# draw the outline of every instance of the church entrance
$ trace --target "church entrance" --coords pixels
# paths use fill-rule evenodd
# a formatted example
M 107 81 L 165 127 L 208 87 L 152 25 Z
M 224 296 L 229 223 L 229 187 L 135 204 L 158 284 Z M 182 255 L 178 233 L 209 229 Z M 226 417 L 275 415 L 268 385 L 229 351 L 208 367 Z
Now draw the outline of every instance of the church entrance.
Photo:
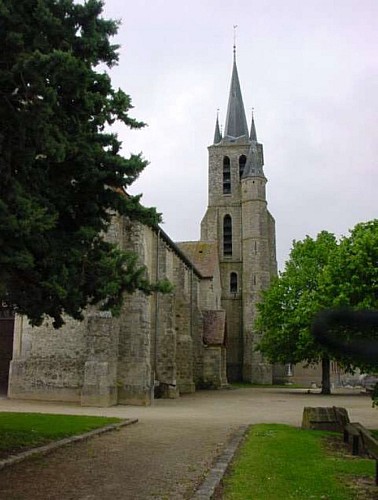
M 14 313 L 4 306 L 0 306 L 0 394 L 7 394 L 9 374 L 9 366 L 12 358 L 14 329 Z

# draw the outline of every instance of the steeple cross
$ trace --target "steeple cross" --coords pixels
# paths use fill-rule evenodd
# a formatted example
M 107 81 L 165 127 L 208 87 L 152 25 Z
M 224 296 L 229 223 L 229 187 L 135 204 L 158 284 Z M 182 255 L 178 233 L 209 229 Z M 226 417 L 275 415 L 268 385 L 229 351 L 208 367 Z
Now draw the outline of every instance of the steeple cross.
M 236 55 L 236 31 L 238 27 L 238 25 L 233 25 L 234 35 L 234 39 L 233 48 L 234 58 Z

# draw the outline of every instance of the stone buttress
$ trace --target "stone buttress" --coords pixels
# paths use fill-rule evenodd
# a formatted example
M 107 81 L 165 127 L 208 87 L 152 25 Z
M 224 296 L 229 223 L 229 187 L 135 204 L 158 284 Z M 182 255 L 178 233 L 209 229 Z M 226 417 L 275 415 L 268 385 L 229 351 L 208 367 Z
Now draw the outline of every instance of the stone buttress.
M 52 321 L 47 319 L 41 327 L 33 328 L 24 317 L 17 317 L 14 338 L 13 357 L 10 366 L 8 395 L 12 398 L 76 402 L 86 406 L 107 406 L 117 404 L 149 405 L 155 397 L 174 398 L 185 393 L 191 393 L 205 381 L 212 386 L 219 387 L 225 384 L 224 341 L 224 318 L 217 319 L 212 328 L 214 334 L 209 347 L 205 340 L 206 325 L 202 309 L 214 308 L 214 292 L 207 289 L 209 278 L 204 276 L 172 240 L 159 227 L 151 228 L 119 216 L 114 216 L 107 236 L 108 240 L 116 244 L 123 250 L 136 252 L 150 282 L 169 280 L 173 286 L 172 292 L 165 294 L 155 292 L 148 296 L 140 292 L 125 296 L 119 317 L 113 317 L 109 311 L 100 311 L 92 307 L 87 309 L 81 322 L 67 318 L 64 326 L 56 331 L 52 326 Z

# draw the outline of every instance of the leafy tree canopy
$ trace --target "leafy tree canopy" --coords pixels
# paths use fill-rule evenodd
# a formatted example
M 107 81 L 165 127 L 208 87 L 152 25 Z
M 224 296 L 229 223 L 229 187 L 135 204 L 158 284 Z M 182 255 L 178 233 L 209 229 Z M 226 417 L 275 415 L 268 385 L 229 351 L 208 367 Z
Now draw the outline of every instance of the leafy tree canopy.
M 337 252 L 332 254 L 321 280 L 320 293 L 324 298 L 325 305 L 335 309 L 355 310 L 360 311 L 370 311 L 378 309 L 378 219 L 363 223 L 359 223 L 350 231 L 350 235 L 342 238 L 339 244 Z M 348 321 L 348 312 L 342 322 L 342 313 L 338 326 L 334 327 L 332 336 L 346 346 L 355 344 L 368 345 L 370 341 L 378 340 L 378 332 L 375 324 L 368 326 L 368 321 L 364 324 L 364 314 L 355 317 L 362 319 L 354 322 Z M 345 354 L 341 358 L 344 363 L 350 366 L 357 366 L 366 371 L 378 370 L 378 358 L 374 361 L 372 357 L 362 356 L 358 353 L 358 348 L 349 349 L 349 354 Z M 337 348 L 332 350 L 333 356 L 340 357 Z
M 145 125 L 128 116 L 131 105 L 130 97 L 121 90 L 115 90 L 104 67 L 112 67 L 118 61 L 117 46 L 110 43 L 110 38 L 117 33 L 118 23 L 101 17 L 103 1 L 87 0 L 82 6 L 71 0 L 0 0 L 0 189 L 0 299 L 20 313 L 28 316 L 33 324 L 40 324 L 45 314 L 54 317 L 56 327 L 61 325 L 63 312 L 79 320 L 85 304 L 102 302 L 104 307 L 119 308 L 124 291 L 132 292 L 138 289 L 148 292 L 152 289 L 134 255 L 123 253 L 104 239 L 112 215 L 116 212 L 150 225 L 156 224 L 160 219 L 155 210 L 141 207 L 140 197 L 126 196 L 124 190 L 135 180 L 147 163 L 139 154 L 125 158 L 120 155 L 121 145 L 115 134 L 108 129 L 117 119 L 132 129 Z
M 369 222 L 357 224 L 348 237 L 343 237 L 338 244 L 334 235 L 323 231 L 314 239 L 307 236 L 303 241 L 295 242 L 284 270 L 272 283 L 269 289 L 263 293 L 262 300 L 258 307 L 259 312 L 256 324 L 257 329 L 264 334 L 260 343 L 259 348 L 271 362 L 290 363 L 306 362 L 315 363 L 329 356 L 339 361 L 347 368 L 359 366 L 364 369 L 376 369 L 377 365 L 362 362 L 361 358 L 352 355 L 346 350 L 328 349 L 317 342 L 311 334 L 311 325 L 316 314 L 326 309 L 347 308 L 354 310 L 378 309 L 378 219 Z M 333 338 L 339 338 L 340 343 L 356 342 L 360 339 L 368 340 L 378 337 L 378 333 L 375 329 L 360 328 L 355 324 L 349 325 L 341 322 L 333 333 Z
M 295 241 L 284 270 L 272 283 L 269 289 L 263 292 L 262 300 L 258 307 L 259 312 L 256 325 L 257 329 L 264 333 L 259 348 L 271 362 L 290 363 L 297 363 L 303 361 L 310 363 L 318 362 L 322 358 L 324 351 L 314 342 L 310 329 L 313 316 L 321 306 L 322 298 L 318 294 L 319 282 L 330 257 L 337 248 L 336 238 L 333 234 L 323 231 L 314 239 L 308 236 L 302 241 Z
M 350 231 L 350 235 L 341 239 L 338 249 L 330 258 L 329 265 L 325 271 L 323 278 L 322 292 L 327 296 L 333 307 L 350 307 L 354 309 L 378 309 L 378 219 L 363 223 L 359 223 Z

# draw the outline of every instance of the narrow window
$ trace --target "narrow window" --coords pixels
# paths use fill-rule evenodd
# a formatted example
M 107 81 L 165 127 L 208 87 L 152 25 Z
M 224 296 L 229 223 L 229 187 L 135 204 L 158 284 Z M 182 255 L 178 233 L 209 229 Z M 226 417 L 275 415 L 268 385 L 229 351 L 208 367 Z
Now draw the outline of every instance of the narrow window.
M 230 292 L 233 293 L 237 293 L 238 289 L 238 280 L 237 273 L 233 272 L 231 272 L 230 277 Z
M 231 177 L 230 162 L 230 158 L 226 156 L 223 159 L 223 194 L 230 194 L 231 192 Z
M 240 178 L 242 177 L 244 170 L 247 159 L 245 155 L 241 155 L 239 158 L 239 174 Z
M 231 256 L 232 254 L 232 221 L 231 216 L 227 214 L 227 215 L 224 216 L 223 225 L 223 251 L 225 256 Z

